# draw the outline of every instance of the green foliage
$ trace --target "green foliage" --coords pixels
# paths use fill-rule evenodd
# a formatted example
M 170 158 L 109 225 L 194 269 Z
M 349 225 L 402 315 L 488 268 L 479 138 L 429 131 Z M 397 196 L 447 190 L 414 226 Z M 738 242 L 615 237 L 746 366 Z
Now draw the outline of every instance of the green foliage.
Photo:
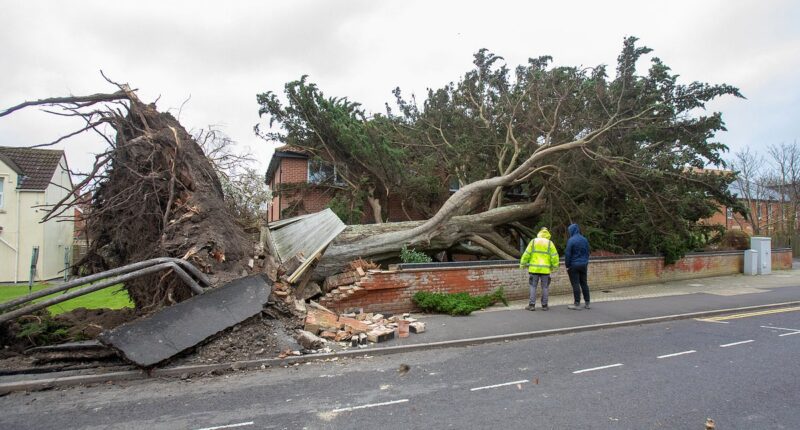
M 44 345 L 56 343 L 67 339 L 68 335 L 67 327 L 48 316 L 44 316 L 21 323 L 19 332 L 16 334 L 17 338 L 26 338 L 34 345 Z
M 260 114 L 268 117 L 270 126 L 278 124 L 281 130 L 263 135 L 322 155 L 348 178 L 348 188 L 355 197 L 354 187 L 377 199 L 399 196 L 405 206 L 429 215 L 435 213 L 449 194 L 448 185 L 451 181 L 463 185 L 505 174 L 533 155 L 547 151 L 521 185 L 532 200 L 543 192 L 549 208 L 530 221 L 549 225 L 554 240 L 563 247 L 568 223 L 577 222 L 584 227 L 593 249 L 606 249 L 614 252 L 663 254 L 670 263 L 694 248 L 705 229 L 699 221 L 712 216 L 721 205 L 741 209 L 727 187 L 736 177 L 700 171 L 705 165 L 726 166 L 722 156 L 728 147 L 714 140 L 715 133 L 726 130 L 720 112 L 705 112 L 706 104 L 721 96 L 743 97 L 736 87 L 683 81 L 647 47 L 638 45 L 635 37 L 625 38 L 615 68 L 600 65 L 594 68 L 554 66 L 552 56 L 534 57 L 513 69 L 498 55 L 483 49 L 474 54 L 474 67 L 455 81 L 436 89 L 430 89 L 424 101 L 404 97 L 399 87 L 394 90 L 396 109 L 370 116 L 347 98 L 328 98 L 305 76 L 286 85 L 284 93 L 289 103 L 282 104 L 274 92 L 259 94 Z M 462 202 L 461 214 L 487 210 L 489 194 Z M 637 68 L 650 55 L 647 70 Z M 570 150 L 553 150 L 570 144 Z
M 331 209 L 344 223 L 349 225 L 361 223 L 364 215 L 364 198 L 355 198 L 350 197 L 345 194 L 337 194 L 328 202 L 327 207 Z
M 429 263 L 433 261 L 431 257 L 426 254 L 422 252 L 415 251 L 414 249 L 408 249 L 406 245 L 404 245 L 401 250 L 400 254 L 400 258 L 403 263 Z
M 508 302 L 502 287 L 490 294 L 475 296 L 471 296 L 466 293 L 435 293 L 422 291 L 415 293 L 411 300 L 425 312 L 433 312 L 444 313 L 455 316 L 462 315 L 469 315 L 474 311 L 486 308 L 500 302 L 507 306 Z

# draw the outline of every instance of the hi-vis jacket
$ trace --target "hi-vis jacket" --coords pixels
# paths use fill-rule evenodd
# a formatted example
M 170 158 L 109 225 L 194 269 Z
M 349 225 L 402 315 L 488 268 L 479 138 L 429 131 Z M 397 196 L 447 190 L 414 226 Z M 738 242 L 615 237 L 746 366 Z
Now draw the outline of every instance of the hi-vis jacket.
M 531 241 L 521 258 L 520 263 L 521 268 L 528 264 L 528 273 L 541 274 L 548 274 L 558 269 L 559 261 L 559 256 L 555 246 L 550 240 L 550 233 L 545 227 L 537 234 L 537 238 Z

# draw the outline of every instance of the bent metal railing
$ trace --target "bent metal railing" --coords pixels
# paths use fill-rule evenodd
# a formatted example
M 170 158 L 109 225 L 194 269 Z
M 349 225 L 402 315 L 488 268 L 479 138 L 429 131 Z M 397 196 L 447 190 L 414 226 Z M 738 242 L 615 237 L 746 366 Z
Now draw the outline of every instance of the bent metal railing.
M 210 287 L 210 282 L 205 275 L 188 261 L 174 258 L 162 257 L 131 264 L 77 279 L 49 288 L 38 291 L 32 294 L 9 301 L 0 304 L 0 317 L 0 324 L 41 309 L 96 291 L 106 288 L 131 279 L 169 269 L 174 271 L 190 288 L 196 295 L 204 292 L 203 287 Z M 50 298 L 21 308 L 6 312 L 6 310 L 51 294 L 63 291 L 92 282 L 96 282 L 86 287 Z

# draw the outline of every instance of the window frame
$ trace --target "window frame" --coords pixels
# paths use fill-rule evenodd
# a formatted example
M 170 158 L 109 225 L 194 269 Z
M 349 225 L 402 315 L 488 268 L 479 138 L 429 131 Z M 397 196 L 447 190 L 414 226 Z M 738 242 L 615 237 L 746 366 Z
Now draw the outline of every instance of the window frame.
M 315 159 L 308 159 L 307 168 L 307 183 L 318 185 L 329 183 L 341 186 L 346 185 L 339 175 L 336 165 L 328 163 L 323 160 Z M 330 173 L 325 174 L 325 176 L 318 178 L 319 174 L 324 172 L 326 168 L 330 169 Z M 320 167 L 315 172 L 315 174 L 312 174 L 312 170 L 314 163 Z

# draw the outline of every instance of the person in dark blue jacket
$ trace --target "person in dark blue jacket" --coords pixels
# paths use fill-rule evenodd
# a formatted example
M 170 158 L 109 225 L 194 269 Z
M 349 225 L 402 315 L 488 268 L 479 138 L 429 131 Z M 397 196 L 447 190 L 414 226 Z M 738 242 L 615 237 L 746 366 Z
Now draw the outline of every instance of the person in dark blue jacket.
M 589 257 L 589 242 L 580 232 L 579 225 L 572 223 L 568 228 L 569 238 L 567 242 L 565 253 L 565 264 L 572 288 L 574 299 L 574 305 L 569 305 L 568 308 L 574 310 L 580 310 L 581 292 L 583 295 L 585 309 L 590 309 L 590 295 L 587 280 Z

